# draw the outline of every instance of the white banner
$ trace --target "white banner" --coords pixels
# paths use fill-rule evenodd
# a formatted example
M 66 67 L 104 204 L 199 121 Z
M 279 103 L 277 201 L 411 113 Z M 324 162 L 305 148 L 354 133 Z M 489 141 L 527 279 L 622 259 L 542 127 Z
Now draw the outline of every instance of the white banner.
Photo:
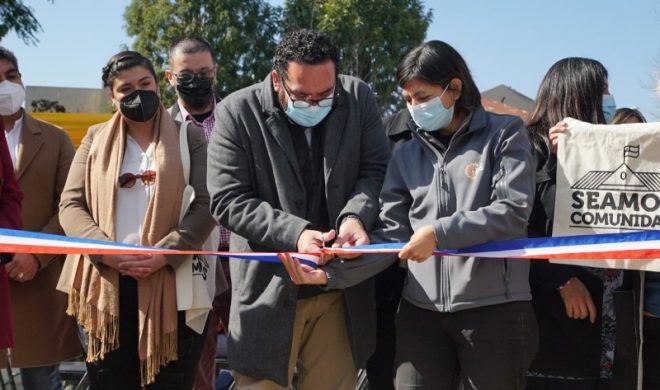
M 594 125 L 567 118 L 568 132 L 559 139 L 553 236 L 629 232 L 645 230 L 660 230 L 660 123 L 609 125 Z M 587 260 L 581 261 L 571 260 L 566 264 L 577 264 L 594 267 L 660 271 L 660 259 L 643 260 Z M 552 260 L 563 264 L 564 260 Z

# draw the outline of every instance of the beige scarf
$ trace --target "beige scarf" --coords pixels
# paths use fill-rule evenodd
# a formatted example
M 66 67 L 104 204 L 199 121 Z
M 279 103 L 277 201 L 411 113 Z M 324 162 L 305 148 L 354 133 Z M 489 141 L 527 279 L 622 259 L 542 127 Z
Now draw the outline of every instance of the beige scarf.
M 95 361 L 104 358 L 105 354 L 119 348 L 119 273 L 106 265 L 95 266 L 81 256 L 76 256 L 78 264 L 69 295 L 68 314 L 77 316 L 79 322 L 88 333 L 87 361 Z M 139 338 L 138 343 L 142 386 L 152 383 L 160 370 L 160 366 L 177 359 L 177 311 L 174 272 L 167 265 L 147 278 L 138 280 Z M 178 142 L 178 130 L 174 122 L 161 105 L 154 121 L 154 129 L 156 180 L 153 195 L 149 202 L 144 220 L 140 245 L 154 246 L 178 225 L 182 193 L 185 185 Z M 86 199 L 90 215 L 104 233 L 113 240 L 115 235 L 115 209 L 119 174 L 125 147 L 126 123 L 117 112 L 96 134 L 90 147 L 86 168 Z

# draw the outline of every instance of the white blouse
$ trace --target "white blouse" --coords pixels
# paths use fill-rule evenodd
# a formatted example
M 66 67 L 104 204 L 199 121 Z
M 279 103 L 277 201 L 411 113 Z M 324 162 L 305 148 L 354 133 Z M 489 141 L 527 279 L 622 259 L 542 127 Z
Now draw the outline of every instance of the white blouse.
M 155 184 L 149 185 L 144 185 L 141 179 L 136 179 L 135 185 L 131 188 L 121 188 L 118 183 L 117 201 L 117 205 L 115 217 L 115 238 L 117 242 L 135 244 L 139 244 L 148 204 L 154 191 Z M 140 174 L 148 170 L 155 170 L 154 163 L 154 142 L 150 143 L 146 151 L 143 151 L 139 145 L 134 139 L 127 135 L 123 159 L 120 171 L 120 175 L 126 173 Z M 156 176 L 156 180 L 160 179 Z

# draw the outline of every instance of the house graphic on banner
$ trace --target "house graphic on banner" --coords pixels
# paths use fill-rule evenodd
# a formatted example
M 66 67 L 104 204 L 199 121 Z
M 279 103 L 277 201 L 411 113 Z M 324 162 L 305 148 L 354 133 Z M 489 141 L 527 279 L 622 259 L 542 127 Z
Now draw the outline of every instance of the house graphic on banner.
M 625 161 L 626 158 L 639 158 L 639 145 L 626 145 L 623 150 L 624 162 L 616 169 L 612 171 L 590 171 L 571 186 L 571 189 L 578 190 L 624 191 L 647 192 L 660 192 L 660 173 L 656 172 L 639 172 L 635 171 L 628 166 Z

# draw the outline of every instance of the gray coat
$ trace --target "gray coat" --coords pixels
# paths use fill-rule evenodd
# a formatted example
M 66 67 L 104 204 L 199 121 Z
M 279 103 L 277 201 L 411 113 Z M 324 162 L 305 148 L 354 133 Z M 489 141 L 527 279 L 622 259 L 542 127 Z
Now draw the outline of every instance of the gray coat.
M 233 93 L 216 106 L 215 115 L 217 119 L 209 146 L 208 169 L 208 186 L 211 197 L 211 212 L 218 221 L 232 231 L 230 250 L 235 251 L 295 251 L 299 235 L 311 224 L 303 218 L 306 208 L 306 197 L 301 170 L 297 162 L 287 118 L 280 108 L 269 76 L 263 82 Z M 338 76 L 338 98 L 333 109 L 321 125 L 325 128 L 324 151 L 325 184 L 328 214 L 336 226 L 346 214 L 357 214 L 368 231 L 373 226 L 379 212 L 378 197 L 385 173 L 389 152 L 378 108 L 373 93 L 365 83 L 348 76 Z M 267 379 L 286 386 L 288 366 L 298 289 L 281 265 L 232 259 L 230 263 L 233 286 L 229 331 L 229 358 L 232 368 L 246 375 Z M 372 279 L 368 279 L 344 291 L 347 325 L 356 366 L 363 367 L 375 346 L 375 314 Z
M 535 166 L 527 131 L 519 118 L 488 113 L 481 108 L 474 111 L 468 123 L 457 131 L 446 150 L 440 151 L 417 132 L 395 152 L 390 163 L 381 195 L 382 210 L 380 215 L 379 228 L 374 231 L 372 241 L 407 242 L 414 231 L 425 225 L 433 225 L 439 248 L 454 249 L 490 242 L 526 237 L 527 222 L 534 201 Z M 429 310 L 448 312 L 515 301 L 531 300 L 528 278 L 529 264 L 527 260 L 505 259 L 486 259 L 473 257 L 437 256 L 420 263 L 408 262 L 408 279 L 403 290 L 403 298 L 416 306 Z M 370 255 L 350 262 L 328 264 L 326 268 L 329 277 L 328 288 L 344 288 L 386 268 L 397 256 Z

